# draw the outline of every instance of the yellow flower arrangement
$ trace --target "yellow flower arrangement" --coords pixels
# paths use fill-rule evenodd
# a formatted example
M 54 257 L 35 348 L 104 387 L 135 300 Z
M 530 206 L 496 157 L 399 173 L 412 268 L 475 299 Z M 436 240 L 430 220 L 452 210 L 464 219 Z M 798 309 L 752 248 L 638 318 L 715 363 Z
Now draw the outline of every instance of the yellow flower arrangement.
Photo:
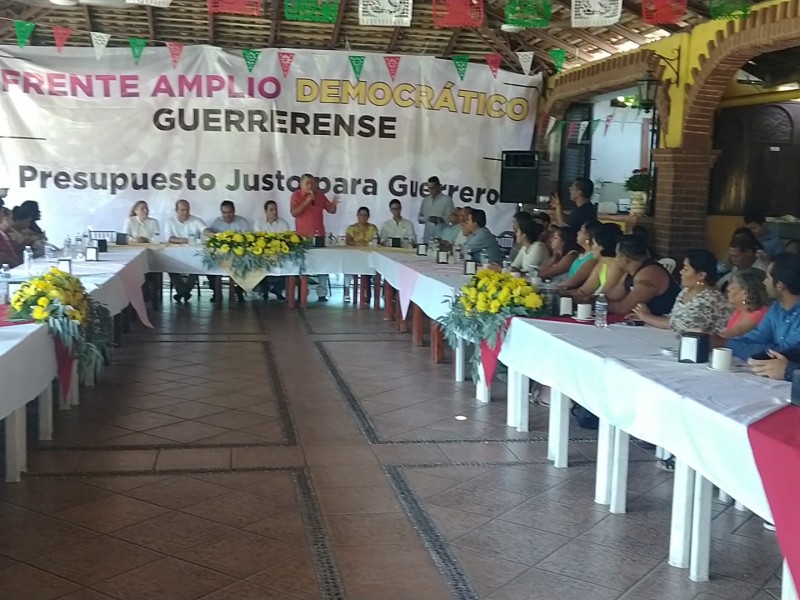
M 21 285 L 10 300 L 12 318 L 19 320 L 31 320 L 38 323 L 46 323 L 49 327 L 52 335 L 58 339 L 73 357 L 78 358 L 83 376 L 89 369 L 96 373 L 102 368 L 110 345 L 111 319 L 107 309 L 91 299 L 78 278 L 53 267 L 50 271 L 29 280 Z
M 514 316 L 533 317 L 541 311 L 544 305 L 543 299 L 536 289 L 524 279 L 515 277 L 510 274 L 487 270 L 482 270 L 472 277 L 469 282 L 458 291 L 453 299 L 449 300 L 450 310 L 440 321 L 446 338 L 454 348 L 461 338 L 476 344 L 476 350 L 473 356 L 473 377 L 477 378 L 480 350 L 480 342 L 486 342 L 494 349 L 498 339 L 498 335 L 504 333 L 509 318 Z
M 468 284 L 462 287 L 458 301 L 466 313 L 482 313 L 499 314 L 505 309 L 524 309 L 524 312 L 541 310 L 543 303 L 542 296 L 536 292 L 535 288 L 521 278 L 517 278 L 507 274 L 489 270 L 482 270 L 475 275 Z
M 305 252 L 310 246 L 310 241 L 294 232 L 273 233 L 265 232 L 242 232 L 224 231 L 207 238 L 203 252 L 205 266 L 211 267 L 229 261 L 234 274 L 244 274 L 256 270 L 269 271 L 287 262 L 303 263 Z
M 83 324 L 84 320 L 90 309 L 88 297 L 82 284 L 78 278 L 55 268 L 22 284 L 20 288 L 11 299 L 11 307 L 16 318 L 29 319 L 38 322 L 47 322 L 52 315 L 58 316 L 62 314 L 79 325 Z

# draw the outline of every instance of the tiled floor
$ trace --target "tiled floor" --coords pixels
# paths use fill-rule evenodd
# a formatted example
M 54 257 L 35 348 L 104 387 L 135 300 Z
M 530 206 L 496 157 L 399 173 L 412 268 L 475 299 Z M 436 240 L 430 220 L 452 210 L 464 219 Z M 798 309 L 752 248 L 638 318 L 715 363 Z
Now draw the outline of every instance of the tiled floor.
M 81 406 L 57 415 L 55 439 L 30 452 L 28 477 L 21 483 L 0 485 L 0 600 L 307 600 L 773 600 L 779 597 L 780 555 L 773 535 L 762 528 L 759 519 L 719 503 L 714 508 L 711 582 L 691 583 L 686 572 L 666 565 L 672 477 L 654 468 L 652 455 L 632 445 L 628 515 L 613 515 L 593 501 L 595 442 L 593 433 L 573 427 L 570 469 L 555 469 L 546 462 L 547 407 L 531 406 L 531 433 L 520 434 L 506 427 L 502 385 L 496 386 L 491 405 L 478 405 L 471 385 L 452 382 L 452 365 L 431 365 L 426 349 L 412 347 L 409 335 L 397 333 L 378 313 L 335 304 L 311 306 L 305 313 L 255 301 L 215 313 L 205 302 L 163 309 L 153 331 L 136 324 L 98 387 L 82 390 Z

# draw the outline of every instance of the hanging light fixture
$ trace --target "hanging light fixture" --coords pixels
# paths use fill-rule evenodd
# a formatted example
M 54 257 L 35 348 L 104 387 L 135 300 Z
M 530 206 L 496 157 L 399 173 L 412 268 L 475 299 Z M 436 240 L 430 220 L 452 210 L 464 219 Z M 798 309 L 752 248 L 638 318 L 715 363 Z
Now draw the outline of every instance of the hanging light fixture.
M 657 94 L 662 82 L 660 78 L 656 76 L 651 68 L 642 80 L 637 82 L 639 101 L 639 107 L 647 114 L 655 107 Z M 680 74 L 679 70 L 680 64 L 681 51 L 680 47 L 675 47 L 672 52 L 672 57 L 668 57 L 654 53 L 654 56 L 662 62 L 671 70 L 674 75 L 674 79 L 667 79 L 665 83 L 667 87 L 673 84 L 680 86 Z
M 637 82 L 639 106 L 645 113 L 649 113 L 655 105 L 656 98 L 661 81 L 652 71 L 648 71 L 643 79 Z

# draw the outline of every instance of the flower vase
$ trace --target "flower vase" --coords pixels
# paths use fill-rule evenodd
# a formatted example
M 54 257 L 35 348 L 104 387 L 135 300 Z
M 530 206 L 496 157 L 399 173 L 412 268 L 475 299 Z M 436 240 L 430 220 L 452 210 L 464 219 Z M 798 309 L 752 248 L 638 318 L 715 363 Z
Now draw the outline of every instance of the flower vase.
M 630 191 L 630 197 L 631 201 L 630 206 L 630 214 L 633 216 L 644 216 L 647 212 L 647 204 L 648 196 L 647 192 L 641 191 Z

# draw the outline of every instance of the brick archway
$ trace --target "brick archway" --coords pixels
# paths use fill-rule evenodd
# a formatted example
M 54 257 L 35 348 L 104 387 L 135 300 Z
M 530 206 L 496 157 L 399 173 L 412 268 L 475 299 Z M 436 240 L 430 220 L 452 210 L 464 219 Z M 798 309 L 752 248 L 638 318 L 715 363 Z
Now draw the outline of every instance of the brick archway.
M 561 119 L 571 104 L 599 95 L 635 86 L 637 82 L 645 77 L 648 72 L 654 73 L 659 78 L 663 78 L 664 66 L 654 51 L 644 49 L 617 55 L 605 60 L 594 62 L 583 68 L 570 70 L 552 80 L 546 91 L 542 108 L 543 113 Z M 656 107 L 660 123 L 665 127 L 668 121 L 669 101 L 667 86 L 663 84 L 656 99 Z
M 741 21 L 738 30 L 734 21 L 728 22 L 726 29 L 718 32 L 716 39 L 708 43 L 708 52 L 700 57 L 700 68 L 692 71 L 692 83 L 686 85 L 686 108 L 682 146 L 710 150 L 712 146 L 714 116 L 726 87 L 739 69 L 749 60 L 763 53 L 780 50 L 800 45 L 800 0 L 791 0 L 784 3 L 753 11 L 748 18 Z

